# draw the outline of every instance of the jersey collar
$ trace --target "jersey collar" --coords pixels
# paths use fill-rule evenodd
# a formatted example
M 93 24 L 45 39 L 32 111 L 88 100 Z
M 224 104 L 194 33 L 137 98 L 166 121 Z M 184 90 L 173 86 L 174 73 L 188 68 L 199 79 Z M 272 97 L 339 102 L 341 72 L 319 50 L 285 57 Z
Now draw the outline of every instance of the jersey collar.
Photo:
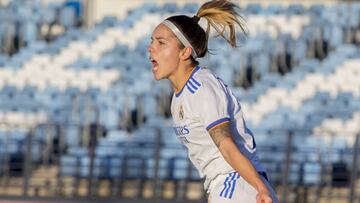
M 174 95 L 177 97 L 179 97 L 183 91 L 185 86 L 186 86 L 186 85 L 191 77 L 200 69 L 200 66 L 196 66 L 192 72 L 184 85 L 179 92 Z

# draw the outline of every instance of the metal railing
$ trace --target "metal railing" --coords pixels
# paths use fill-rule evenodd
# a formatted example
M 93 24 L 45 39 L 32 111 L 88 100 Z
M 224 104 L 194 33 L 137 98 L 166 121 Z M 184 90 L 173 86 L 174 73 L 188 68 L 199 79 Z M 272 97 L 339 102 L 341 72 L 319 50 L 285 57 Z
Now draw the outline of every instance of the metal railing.
M 116 198 L 128 198 L 156 200 L 168 199 L 181 200 L 206 200 L 202 187 L 202 179 L 191 177 L 194 170 L 190 164 L 185 168 L 186 178 L 178 179 L 169 175 L 174 168 L 161 163 L 162 136 L 159 130 L 153 145 L 153 152 L 150 157 L 156 162 L 151 167 L 147 164 L 148 157 L 124 155 L 116 157 L 107 157 L 108 160 L 115 159 L 121 160 L 118 165 L 119 174 L 114 175 L 109 172 L 111 165 L 96 161 L 100 159 L 96 153 L 98 136 L 95 132 L 89 135 L 89 144 L 85 144 L 87 152 L 76 157 L 76 161 L 73 165 L 74 170 L 70 175 L 61 170 L 67 165 L 61 162 L 63 156 L 70 156 L 66 145 L 64 131 L 66 125 L 45 124 L 41 126 L 50 129 L 60 129 L 57 131 L 47 130 L 44 138 L 40 139 L 36 135 L 40 127 L 29 128 L 26 139 L 17 143 L 20 148 L 15 154 L 6 149 L 2 150 L 0 156 L 0 197 L 18 196 L 23 197 L 44 197 L 91 198 L 95 197 L 111 199 Z M 294 141 L 296 135 L 292 132 L 287 133 L 285 146 L 258 146 L 261 161 L 267 169 L 270 177 L 270 181 L 274 186 L 282 203 L 298 202 L 316 202 L 339 199 L 351 203 L 359 197 L 357 193 L 359 136 L 358 134 L 353 145 L 339 149 L 326 148 L 322 145 L 323 150 L 298 146 Z M 40 144 L 40 159 L 36 159 L 39 154 L 35 153 L 36 143 Z M 84 126 L 74 126 L 80 129 L 79 136 L 84 136 Z M 1 148 L 10 146 L 10 140 L 6 143 L 0 143 Z M 261 158 L 266 153 L 273 154 L 273 158 Z M 118 146 L 117 150 L 126 150 L 124 146 Z M 189 197 L 189 192 L 196 193 L 195 197 Z M 142 150 L 141 146 L 129 150 Z M 161 169 L 167 171 L 165 175 L 160 173 Z M 88 165 L 84 166 L 84 159 L 88 160 Z M 131 172 L 141 175 L 130 176 Z M 299 159 L 299 157 L 313 157 L 311 158 Z M 195 191 L 192 184 L 197 185 Z M 151 168 L 152 175 L 148 175 Z M 131 165 L 134 160 L 137 164 Z M 169 164 L 169 159 L 164 161 Z M 9 126 L 9 130 L 15 126 Z M 54 139 L 58 142 L 54 145 Z

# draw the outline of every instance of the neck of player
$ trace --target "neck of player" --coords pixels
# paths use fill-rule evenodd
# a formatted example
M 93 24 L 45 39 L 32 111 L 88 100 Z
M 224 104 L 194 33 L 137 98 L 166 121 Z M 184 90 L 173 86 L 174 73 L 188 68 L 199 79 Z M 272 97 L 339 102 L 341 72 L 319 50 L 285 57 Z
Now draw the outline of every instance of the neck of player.
M 170 81 L 174 89 L 175 93 L 179 93 L 183 88 L 187 81 L 191 75 L 196 66 L 195 66 L 190 62 L 189 62 L 182 64 L 180 63 L 176 71 L 168 78 Z

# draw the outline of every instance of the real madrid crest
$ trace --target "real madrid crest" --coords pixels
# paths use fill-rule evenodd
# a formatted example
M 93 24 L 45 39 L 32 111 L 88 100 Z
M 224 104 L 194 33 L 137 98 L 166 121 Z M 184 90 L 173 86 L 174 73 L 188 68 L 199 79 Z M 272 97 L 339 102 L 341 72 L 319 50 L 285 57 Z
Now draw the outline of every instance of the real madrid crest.
M 182 120 L 183 120 L 184 116 L 184 112 L 183 107 L 184 106 L 180 105 L 179 114 L 179 119 Z

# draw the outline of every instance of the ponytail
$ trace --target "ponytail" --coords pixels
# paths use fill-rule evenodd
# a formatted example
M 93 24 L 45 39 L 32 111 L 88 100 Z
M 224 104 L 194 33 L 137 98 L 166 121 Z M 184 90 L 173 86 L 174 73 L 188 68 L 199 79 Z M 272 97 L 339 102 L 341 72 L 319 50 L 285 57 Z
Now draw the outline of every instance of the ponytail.
M 212 0 L 202 5 L 195 16 L 191 17 L 183 15 L 171 16 L 162 23 L 171 29 L 178 38 L 181 45 L 185 47 L 191 47 L 193 50 L 192 57 L 193 63 L 197 65 L 198 63 L 196 59 L 203 57 L 208 53 L 208 43 L 211 27 L 212 27 L 217 31 L 218 35 L 225 39 L 232 47 L 236 47 L 236 31 L 235 29 L 238 24 L 243 33 L 246 33 L 243 19 L 238 12 L 239 11 L 239 7 L 227 0 Z M 206 32 L 198 23 L 201 18 L 205 18 L 207 22 Z M 226 37 L 226 31 L 230 31 Z
M 236 47 L 236 33 L 235 28 L 237 24 L 239 26 L 243 33 L 246 33 L 244 24 L 243 19 L 237 11 L 239 8 L 238 6 L 226 0 L 214 0 L 206 3 L 201 6 L 198 11 L 196 16 L 200 18 L 206 18 L 208 25 L 207 23 L 206 34 L 208 40 L 210 32 L 210 27 L 213 27 L 221 37 L 225 39 L 232 47 Z M 224 35 L 227 28 L 229 32 L 229 37 Z

